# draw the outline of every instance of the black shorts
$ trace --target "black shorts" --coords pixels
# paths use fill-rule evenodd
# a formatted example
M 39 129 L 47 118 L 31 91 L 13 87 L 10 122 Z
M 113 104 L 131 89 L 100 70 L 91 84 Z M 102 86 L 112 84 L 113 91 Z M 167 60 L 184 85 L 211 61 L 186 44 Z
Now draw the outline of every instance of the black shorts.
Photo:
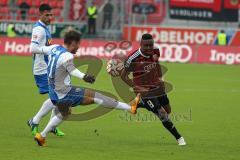
M 160 109 L 160 108 L 169 104 L 169 100 L 166 94 L 164 95 L 162 95 L 158 97 L 148 98 L 142 98 L 141 96 L 141 100 L 138 107 L 141 108 L 145 108 L 150 111 L 152 111 L 152 112 L 157 114 L 158 113 L 158 109 Z

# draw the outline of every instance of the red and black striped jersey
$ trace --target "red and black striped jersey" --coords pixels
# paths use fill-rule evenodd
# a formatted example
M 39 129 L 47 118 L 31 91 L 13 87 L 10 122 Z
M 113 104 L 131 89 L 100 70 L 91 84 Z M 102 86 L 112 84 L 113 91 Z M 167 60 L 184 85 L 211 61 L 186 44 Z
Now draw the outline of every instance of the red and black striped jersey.
M 154 51 L 152 55 L 149 56 L 143 55 L 139 47 L 139 49 L 135 51 L 128 55 L 126 60 L 125 61 L 125 70 L 129 72 L 132 72 L 133 76 L 133 80 L 134 86 L 140 86 L 149 88 L 153 88 L 154 86 L 158 85 L 162 76 L 160 65 L 158 60 L 160 56 L 160 53 L 158 48 L 154 49 Z

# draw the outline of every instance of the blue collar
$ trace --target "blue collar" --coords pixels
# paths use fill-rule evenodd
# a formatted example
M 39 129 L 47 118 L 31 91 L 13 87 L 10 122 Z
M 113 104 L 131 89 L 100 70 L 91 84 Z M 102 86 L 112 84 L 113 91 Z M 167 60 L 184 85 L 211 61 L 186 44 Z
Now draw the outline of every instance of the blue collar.
M 39 23 L 37 24 L 43 27 L 43 28 L 48 29 L 46 25 L 42 22 L 40 20 L 36 23 Z

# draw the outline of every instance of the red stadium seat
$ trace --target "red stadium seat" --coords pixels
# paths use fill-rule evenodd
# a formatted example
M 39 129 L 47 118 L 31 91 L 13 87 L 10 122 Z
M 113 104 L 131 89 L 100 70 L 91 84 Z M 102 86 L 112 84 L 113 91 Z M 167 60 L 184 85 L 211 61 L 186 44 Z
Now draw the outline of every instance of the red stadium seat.
M 55 9 L 52 10 L 52 11 L 55 17 L 57 17 L 61 16 L 61 9 L 57 8 Z
M 94 2 L 97 6 L 101 6 L 104 2 L 104 0 L 95 0 Z
M 63 0 L 59 0 L 57 3 L 57 7 L 59 8 L 63 8 L 64 4 L 64 1 Z
M 31 8 L 30 9 L 28 15 L 28 19 L 32 21 L 36 21 L 38 18 L 38 8 L 33 7 Z
M 10 18 L 9 9 L 8 7 L 4 6 L 5 7 L 1 7 L 0 12 L 0 19 L 9 19 Z
M 38 8 L 39 8 L 40 4 L 41 4 L 41 0 L 36 0 L 32 2 L 32 6 Z
M 63 17 L 61 15 L 58 20 L 58 22 L 63 22 Z
M 8 0 L 0 0 L 0 6 L 7 6 L 8 4 Z
M 42 4 L 50 4 L 48 3 L 52 1 L 47 0 L 40 0 L 39 5 L 40 6 Z
M 29 15 L 33 16 L 33 15 L 37 16 L 38 14 L 38 8 L 32 7 L 31 9 L 30 7 L 29 14 Z
M 7 14 L 9 13 L 9 9 L 6 5 L 6 7 L 1 7 L 0 12 L 0 13 Z
M 19 6 L 23 1 L 24 0 L 17 0 L 17 5 Z
M 31 7 L 33 2 L 32 0 L 31 0 L 26 0 L 26 3 L 30 5 Z
M 32 0 L 26 0 L 26 3 L 30 5 L 31 7 L 32 3 Z M 22 0 L 18 0 L 17 3 L 18 6 L 24 1 Z
M 34 16 L 29 19 L 32 21 L 37 21 L 38 19 L 38 17 L 36 16 Z
M 51 0 L 49 4 L 52 8 L 57 8 L 58 6 L 58 1 L 56 0 Z

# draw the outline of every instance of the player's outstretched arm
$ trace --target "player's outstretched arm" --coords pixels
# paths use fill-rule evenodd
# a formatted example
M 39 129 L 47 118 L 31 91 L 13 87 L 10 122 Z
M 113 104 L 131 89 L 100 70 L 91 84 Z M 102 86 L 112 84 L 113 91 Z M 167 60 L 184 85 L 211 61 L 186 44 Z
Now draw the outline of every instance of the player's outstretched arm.
M 75 67 L 74 63 L 73 62 L 74 57 L 73 55 L 69 53 L 70 54 L 66 54 L 64 57 L 63 65 L 64 67 L 68 72 L 69 74 L 70 72 L 70 75 L 78 78 L 83 80 L 88 83 L 94 83 L 95 81 L 95 77 L 91 75 L 84 73 L 83 73 Z
M 83 73 L 76 68 L 70 72 L 70 75 L 73 76 L 78 77 L 76 78 L 83 79 L 85 82 L 90 83 L 94 83 L 95 81 L 95 77 L 94 76 Z

